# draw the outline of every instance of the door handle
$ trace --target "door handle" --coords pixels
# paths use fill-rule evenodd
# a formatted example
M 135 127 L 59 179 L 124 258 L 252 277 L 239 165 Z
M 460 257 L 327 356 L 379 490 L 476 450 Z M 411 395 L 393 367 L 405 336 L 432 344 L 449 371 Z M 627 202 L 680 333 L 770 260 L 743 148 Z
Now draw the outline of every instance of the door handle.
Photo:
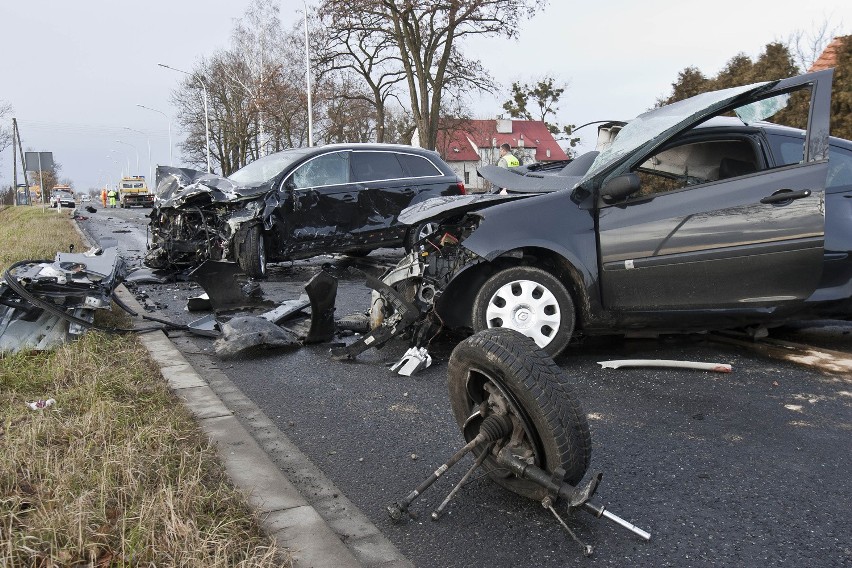
M 356 197 L 351 194 L 345 194 L 341 199 L 341 201 L 346 202 L 352 202 L 356 201 Z
M 812 194 L 811 190 L 801 190 L 795 191 L 787 189 L 783 189 L 761 199 L 760 202 L 764 204 L 772 204 L 781 203 L 808 197 Z

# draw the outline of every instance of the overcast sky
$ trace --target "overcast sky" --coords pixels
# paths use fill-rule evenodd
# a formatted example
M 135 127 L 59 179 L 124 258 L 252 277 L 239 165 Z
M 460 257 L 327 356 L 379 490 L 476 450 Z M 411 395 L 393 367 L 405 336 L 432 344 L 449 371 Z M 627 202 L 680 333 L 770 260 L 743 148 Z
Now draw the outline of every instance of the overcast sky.
M 0 101 L 12 104 L 26 150 L 51 151 L 62 165 L 61 178 L 72 178 L 78 191 L 116 181 L 123 169 L 147 175 L 149 143 L 152 164 L 169 164 L 168 124 L 171 120 L 174 146 L 183 136 L 175 122 L 169 95 L 184 76 L 156 65 L 160 62 L 189 71 L 202 58 L 228 45 L 234 20 L 243 14 L 250 0 L 147 0 L 143 2 L 103 0 L 0 2 L 3 54 L 0 60 Z M 811 32 L 824 22 L 848 34 L 852 25 L 852 2 L 845 0 L 799 0 L 694 2 L 669 0 L 575 2 L 552 0 L 541 14 L 523 23 L 518 40 L 478 39 L 465 43 L 467 55 L 478 58 L 507 89 L 513 80 L 527 81 L 546 74 L 570 83 L 560 105 L 560 121 L 578 124 L 601 119 L 630 119 L 653 105 L 657 97 L 668 93 L 679 71 L 691 64 L 713 75 L 738 51 L 755 57 L 769 41 L 784 40 L 796 30 Z M 507 94 L 471 100 L 472 111 L 480 118 L 496 116 Z M 280 0 L 282 23 L 286 29 L 302 20 L 302 1 Z M 12 183 L 11 149 L 0 154 L 0 186 Z M 177 147 L 173 148 L 173 165 L 183 165 Z M 159 110 L 168 116 L 137 107 L 138 103 Z M 592 128 L 580 132 L 590 138 L 596 133 Z

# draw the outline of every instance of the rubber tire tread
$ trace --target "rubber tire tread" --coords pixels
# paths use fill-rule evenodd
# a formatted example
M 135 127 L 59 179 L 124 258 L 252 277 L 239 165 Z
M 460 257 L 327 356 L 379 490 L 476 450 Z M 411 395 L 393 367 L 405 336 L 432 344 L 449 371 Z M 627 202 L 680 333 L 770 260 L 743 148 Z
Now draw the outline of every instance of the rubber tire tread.
M 526 266 L 517 266 L 500 271 L 488 279 L 482 286 L 475 297 L 471 314 L 474 332 L 489 328 L 485 316 L 488 304 L 491 298 L 498 289 L 507 283 L 518 280 L 528 280 L 537 282 L 547 288 L 556 298 L 559 303 L 562 314 L 562 320 L 556 336 L 550 343 L 543 348 L 546 353 L 553 357 L 557 356 L 568 346 L 576 324 L 576 308 L 572 297 L 565 287 L 555 276 L 543 269 Z
M 251 278 L 266 278 L 266 266 L 261 261 L 259 253 L 259 240 L 263 238 L 260 225 L 252 225 L 243 231 L 237 258 L 239 264 L 243 271 Z
M 545 351 L 537 347 L 533 340 L 513 330 L 499 328 L 482 330 L 460 343 L 452 352 L 448 365 L 448 387 L 452 411 L 461 430 L 472 411 L 472 402 L 467 394 L 466 381 L 470 368 L 477 368 L 499 382 L 501 387 L 512 394 L 527 414 L 539 438 L 544 454 L 544 462 L 536 465 L 551 473 L 559 466 L 565 470 L 564 480 L 575 486 L 581 481 L 590 464 L 592 449 L 591 436 L 587 419 L 566 374 Z M 533 482 L 500 473 L 500 469 L 492 456 L 485 460 L 483 466 L 495 482 L 514 493 L 539 501 L 547 496 L 547 490 Z

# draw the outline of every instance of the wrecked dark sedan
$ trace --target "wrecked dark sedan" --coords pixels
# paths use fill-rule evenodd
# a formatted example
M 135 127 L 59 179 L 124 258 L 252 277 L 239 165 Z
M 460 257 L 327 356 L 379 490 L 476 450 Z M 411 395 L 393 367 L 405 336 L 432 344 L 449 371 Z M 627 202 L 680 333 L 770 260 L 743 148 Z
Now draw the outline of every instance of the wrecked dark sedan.
M 332 253 L 365 254 L 378 247 L 396 247 L 422 238 L 425 227 L 409 227 L 398 222 L 398 214 L 406 207 L 434 197 L 465 194 L 464 185 L 435 152 L 402 145 L 347 144 L 287 150 L 258 159 L 226 178 L 186 169 L 159 167 L 157 178 L 157 202 L 150 216 L 152 241 L 144 263 L 151 268 L 184 268 L 197 265 L 206 259 L 236 261 L 250 277 L 264 277 L 267 262 L 291 260 Z
M 414 224 L 439 220 L 441 225 L 385 277 L 385 283 L 411 292 L 407 297 L 433 325 L 477 330 L 504 326 L 524 333 L 552 355 L 564 350 L 572 336 L 621 333 L 637 330 L 662 332 L 770 326 L 788 320 L 818 317 L 849 318 L 852 305 L 852 142 L 829 136 L 831 69 L 788 79 L 706 93 L 647 112 L 627 124 L 578 182 L 566 177 L 563 189 L 539 195 L 471 196 L 433 200 L 404 211 L 401 219 Z M 373 322 L 389 319 L 393 307 L 386 301 L 377 304 Z

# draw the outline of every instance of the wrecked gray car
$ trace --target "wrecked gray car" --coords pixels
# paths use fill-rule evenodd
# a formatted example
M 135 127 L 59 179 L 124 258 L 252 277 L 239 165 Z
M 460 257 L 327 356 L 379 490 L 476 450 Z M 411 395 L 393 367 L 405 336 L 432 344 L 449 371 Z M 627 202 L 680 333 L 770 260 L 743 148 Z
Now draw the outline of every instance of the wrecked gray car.
M 575 334 L 598 335 L 642 330 L 670 332 L 774 325 L 792 319 L 820 317 L 849 318 L 852 308 L 852 142 L 828 136 L 832 70 L 787 79 L 711 92 L 650 111 L 629 122 L 579 181 L 563 190 L 539 195 L 471 196 L 433 200 L 404 211 L 400 219 L 414 225 L 429 221 L 441 225 L 420 243 L 421 252 L 407 256 L 383 280 L 398 291 L 401 299 L 384 292 L 373 308 L 373 322 L 396 321 L 392 300 L 409 302 L 407 316 L 422 326 L 477 330 L 504 327 L 522 332 L 551 354 L 561 353 Z M 415 307 L 420 319 L 408 314 Z
M 250 277 L 265 277 L 267 262 L 291 260 L 332 253 L 365 254 L 379 247 L 396 247 L 422 239 L 425 228 L 409 227 L 398 222 L 398 215 L 404 208 L 433 197 L 465 194 L 464 185 L 437 153 L 408 146 L 371 144 L 346 144 L 288 150 L 258 159 L 226 178 L 186 169 L 159 167 L 157 178 L 157 202 L 150 216 L 152 241 L 144 263 L 151 268 L 186 268 L 199 265 L 204 259 L 236 261 Z

